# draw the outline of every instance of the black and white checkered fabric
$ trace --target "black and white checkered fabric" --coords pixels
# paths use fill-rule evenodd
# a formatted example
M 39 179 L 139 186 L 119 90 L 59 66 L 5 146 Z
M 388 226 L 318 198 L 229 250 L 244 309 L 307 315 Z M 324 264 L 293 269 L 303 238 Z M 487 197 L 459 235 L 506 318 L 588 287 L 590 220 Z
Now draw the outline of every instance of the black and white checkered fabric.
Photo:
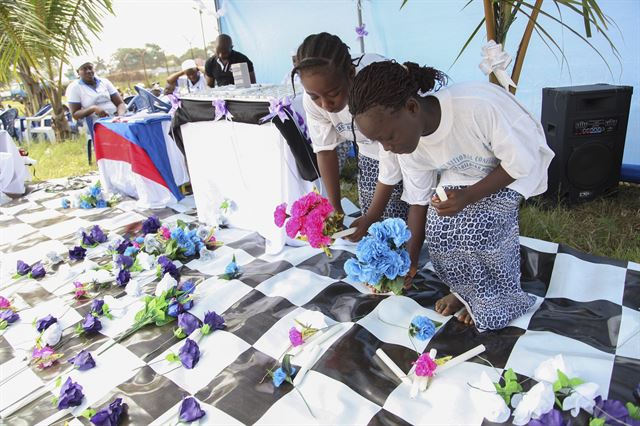
M 522 288 L 538 299 L 533 309 L 501 331 L 481 333 L 451 317 L 441 317 L 433 310 L 434 302 L 448 291 L 431 270 L 425 251 L 422 258 L 427 264 L 404 299 L 371 294 L 359 284 L 346 281 L 342 264 L 354 255 L 355 245 L 334 246 L 332 259 L 309 247 L 287 247 L 277 255 L 265 254 L 265 240 L 252 231 L 222 229 L 216 237 L 225 243 L 208 263 L 196 260 L 182 266 L 183 277 L 205 278 L 197 288 L 193 314 L 202 319 L 206 311 L 216 311 L 226 319 L 226 329 L 204 337 L 200 343 L 201 359 L 195 369 L 175 368 L 161 359 L 170 351 L 177 352 L 182 343 L 173 336 L 174 323 L 163 327 L 147 327 L 96 357 L 96 367 L 85 372 L 72 370 L 65 361 L 45 370 L 27 369 L 6 381 L 22 365 L 37 336 L 31 321 L 51 312 L 65 328 L 62 362 L 84 349 L 95 351 L 129 328 L 143 303 L 114 287 L 101 294 L 115 296 L 123 314 L 111 320 L 102 319 L 103 329 L 91 338 L 74 336 L 74 326 L 89 310 L 90 301 L 74 301 L 70 285 L 56 290 L 54 277 L 17 283 L 0 291 L 21 309 L 21 319 L 0 335 L 0 412 L 19 399 L 35 394 L 56 378 L 70 376 L 84 387 L 85 403 L 61 419 L 51 401 L 54 394 L 49 391 L 1 421 L 13 425 L 61 422 L 89 424 L 79 413 L 88 406 L 99 410 L 119 396 L 129 405 L 127 424 L 176 424 L 181 398 L 192 394 L 207 413 L 199 424 L 483 424 L 483 419 L 470 402 L 468 383 L 484 371 L 493 378 L 512 367 L 522 378 L 530 376 L 541 361 L 560 353 L 573 368 L 575 375 L 598 384 L 603 395 L 625 401 L 632 400 L 631 392 L 640 380 L 640 264 L 585 255 L 563 245 L 522 237 Z M 95 224 L 115 233 L 153 213 L 163 220 L 195 221 L 191 201 L 159 211 L 135 211 L 135 201 L 124 201 L 113 208 L 98 210 L 62 210 L 59 199 L 68 194 L 37 191 L 0 208 L 2 274 L 13 271 L 17 258 L 33 263 L 52 250 L 65 255 L 76 241 L 75 230 Z M 402 384 L 374 354 L 381 347 L 406 373 L 417 356 L 406 330 L 380 320 L 381 302 L 389 306 L 397 303 L 411 309 L 390 309 L 405 315 L 422 314 L 445 322 L 432 339 L 418 344 L 419 352 L 436 348 L 439 356 L 457 355 L 482 343 L 488 350 L 482 355 L 436 377 L 426 391 L 414 399 L 409 398 L 410 385 Z M 327 324 L 342 323 L 340 332 L 321 345 L 322 354 L 296 391 L 288 383 L 276 389 L 265 375 L 286 347 L 294 318 L 306 310 L 322 312 Z M 217 279 L 234 254 L 243 273 L 239 279 L 227 281 Z M 406 327 L 411 318 L 400 315 L 390 320 Z M 346 213 L 357 217 L 357 207 L 346 203 Z M 146 293 L 154 292 L 155 282 L 145 286 Z

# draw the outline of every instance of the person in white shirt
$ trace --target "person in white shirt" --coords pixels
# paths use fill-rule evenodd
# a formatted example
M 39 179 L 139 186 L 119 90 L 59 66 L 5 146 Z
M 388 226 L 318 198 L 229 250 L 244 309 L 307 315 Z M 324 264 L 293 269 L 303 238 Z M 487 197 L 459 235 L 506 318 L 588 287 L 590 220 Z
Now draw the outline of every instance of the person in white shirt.
M 105 78 L 98 78 L 95 74 L 93 63 L 89 60 L 85 59 L 80 59 L 75 66 L 79 78 L 70 83 L 66 91 L 66 97 L 69 105 L 69 109 L 74 119 L 78 120 L 88 116 L 103 117 L 117 115 L 124 115 L 126 112 L 126 105 L 123 101 L 117 90 L 109 80 Z
M 386 151 L 397 154 L 399 167 L 381 172 L 379 179 L 384 185 L 393 185 L 402 179 L 404 185 L 403 200 L 410 204 L 408 224 L 412 234 L 408 247 L 414 275 L 425 234 L 430 257 L 437 274 L 450 288 L 453 293 L 435 302 L 436 311 L 444 315 L 454 314 L 465 305 L 467 309 L 458 319 L 482 329 L 502 329 L 533 306 L 535 299 L 520 288 L 520 272 L 518 209 L 521 200 L 545 192 L 547 185 L 547 169 L 554 154 L 547 145 L 541 124 L 509 93 L 500 87 L 489 83 L 463 83 L 439 89 L 446 82 L 441 72 L 412 63 L 399 64 L 389 61 L 369 65 L 357 75 L 350 93 L 349 108 L 361 132 L 370 139 L 379 141 Z M 447 199 L 442 201 L 432 190 L 438 185 L 444 187 Z
M 188 93 L 195 93 L 203 91 L 207 88 L 206 81 L 204 74 L 192 59 L 188 59 L 183 62 L 181 66 L 181 71 L 174 73 L 167 78 L 168 85 L 183 87 L 185 87 Z
M 348 93 L 354 77 L 362 67 L 374 61 L 386 60 L 379 55 L 368 54 L 358 58 L 352 59 L 349 52 L 349 48 L 339 37 L 326 33 L 309 35 L 298 48 L 295 59 L 295 65 L 291 73 L 292 84 L 297 74 L 304 88 L 303 101 L 309 133 L 314 152 L 316 152 L 321 176 L 329 200 L 335 211 L 342 214 L 338 155 L 335 149 L 345 141 L 356 141 L 359 173 L 358 178 L 359 202 L 363 213 L 372 212 L 367 218 L 374 217 L 371 223 L 380 218 L 397 217 L 406 219 L 408 207 L 400 198 L 402 191 L 402 183 L 383 189 L 390 192 L 383 205 L 372 205 L 373 195 L 376 189 L 379 168 L 378 153 L 381 149 L 380 145 L 363 136 L 353 125 L 353 119 L 347 108 Z M 394 167 L 394 158 L 387 156 L 390 166 L 379 165 L 381 169 L 385 167 Z

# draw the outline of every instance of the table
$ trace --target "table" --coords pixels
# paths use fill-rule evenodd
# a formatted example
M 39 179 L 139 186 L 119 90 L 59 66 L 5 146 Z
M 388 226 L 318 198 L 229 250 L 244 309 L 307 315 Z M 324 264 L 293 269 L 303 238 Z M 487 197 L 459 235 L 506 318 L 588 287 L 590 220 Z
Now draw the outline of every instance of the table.
M 23 158 L 20 154 L 12 138 L 6 130 L 0 130 L 0 193 L 24 194 L 25 190 L 24 182 L 28 175 L 28 171 Z
M 178 187 L 189 180 L 184 157 L 169 134 L 171 117 L 167 114 L 160 114 L 145 114 L 128 117 L 105 118 L 97 121 L 94 126 L 94 142 L 101 183 L 106 191 L 124 194 L 138 199 L 138 205 L 142 208 L 160 208 L 176 202 L 184 198 Z
M 233 201 L 233 208 L 228 217 L 229 226 L 255 230 L 267 240 L 269 249 L 278 252 L 285 243 L 285 232 L 274 224 L 273 213 L 276 206 L 284 202 L 291 203 L 314 188 L 322 189 L 313 152 L 309 144 L 301 140 L 299 129 L 291 118 L 283 122 L 278 119 L 260 125 L 260 118 L 269 114 L 269 98 L 280 98 L 293 95 L 289 86 L 254 86 L 249 89 L 228 90 L 224 88 L 201 95 L 182 98 L 182 105 L 174 118 L 174 130 L 179 129 L 189 169 L 199 221 L 209 224 L 218 223 L 219 207 L 225 198 Z M 211 101 L 225 98 L 227 109 L 233 114 L 233 119 L 214 121 L 215 112 Z M 302 111 L 300 98 L 292 104 L 296 111 Z

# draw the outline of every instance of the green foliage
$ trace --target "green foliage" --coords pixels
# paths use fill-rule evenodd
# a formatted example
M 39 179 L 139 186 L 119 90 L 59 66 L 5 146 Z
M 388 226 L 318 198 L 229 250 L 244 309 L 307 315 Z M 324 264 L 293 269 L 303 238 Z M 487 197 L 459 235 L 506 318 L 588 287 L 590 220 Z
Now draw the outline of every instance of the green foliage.
M 605 426 L 605 418 L 593 418 L 593 417 L 590 419 L 589 426 Z
M 517 376 L 514 371 L 510 367 L 504 374 L 504 386 L 499 383 L 494 383 L 497 392 L 505 401 L 507 405 L 509 405 L 513 394 L 520 393 L 523 389 L 517 379 Z
M 640 420 L 640 406 L 638 406 L 630 402 L 629 402 L 625 405 L 628 410 L 630 417 L 637 420 Z
M 178 355 L 172 352 L 168 353 L 165 358 L 168 362 L 180 362 L 180 359 Z
M 80 412 L 80 416 L 89 420 L 92 417 L 96 414 L 96 410 L 90 408 L 86 408 L 81 414 Z

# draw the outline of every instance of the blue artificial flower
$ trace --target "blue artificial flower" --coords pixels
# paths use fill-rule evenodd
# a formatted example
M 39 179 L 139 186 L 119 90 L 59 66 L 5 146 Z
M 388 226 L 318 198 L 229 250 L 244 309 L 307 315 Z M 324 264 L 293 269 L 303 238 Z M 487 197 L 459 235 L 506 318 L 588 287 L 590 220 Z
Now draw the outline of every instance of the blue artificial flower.
M 139 251 L 136 247 L 130 246 L 124 250 L 124 255 L 126 256 L 133 257 Z
M 101 193 L 101 189 L 100 186 L 96 185 L 95 185 L 90 188 L 90 195 L 97 198 Z
M 167 310 L 167 314 L 170 316 L 174 317 L 178 317 L 178 315 L 185 311 L 183 305 L 179 302 L 177 298 L 172 298 L 169 303 Z
M 273 373 L 273 377 L 272 380 L 275 387 L 280 387 L 282 384 L 287 378 L 287 373 L 280 367 Z M 291 376 L 293 376 L 294 375 L 296 371 L 295 367 L 291 366 Z
M 362 265 L 355 259 L 351 258 L 346 261 L 344 265 L 344 270 L 350 280 L 357 282 L 362 282 L 361 276 L 362 272 Z
M 144 237 L 139 236 L 134 240 L 139 244 L 143 244 L 144 242 Z
M 183 282 L 178 286 L 178 290 L 182 291 L 184 295 L 192 294 L 194 292 L 196 285 L 195 287 L 195 282 L 192 280 L 188 280 Z
M 175 227 L 175 228 L 171 230 L 171 238 L 177 241 L 179 245 L 183 245 L 186 240 L 185 234 L 183 229 L 179 227 Z
M 209 325 L 210 331 L 221 330 L 225 327 L 225 322 L 223 317 L 214 312 L 209 311 L 205 314 L 204 319 L 204 324 Z
M 402 264 L 400 269 L 399 276 L 406 276 L 410 270 L 411 262 L 408 251 L 403 249 L 399 253 Z
M 104 208 L 108 207 L 108 203 L 105 200 L 101 199 L 99 200 L 97 200 L 96 205 L 97 208 Z
M 123 254 L 127 248 L 131 246 L 132 243 L 131 242 L 128 238 L 123 238 L 116 248 L 116 250 L 114 250 L 120 254 Z
M 86 201 L 87 200 L 82 200 L 80 203 L 80 208 L 84 209 L 88 209 L 92 208 L 91 204 Z
M 372 237 L 364 237 L 358 244 L 356 251 L 356 256 L 360 262 L 367 264 L 375 264 L 377 260 L 384 257 L 390 250 L 387 244 Z
M 419 340 L 423 341 L 429 339 L 434 335 L 436 330 L 435 325 L 432 320 L 425 316 L 415 316 L 412 321 L 409 330 L 409 332 L 412 337 L 415 336 Z
M 371 224 L 368 230 L 368 234 L 375 238 L 377 240 L 381 242 L 385 242 L 385 244 L 388 237 L 387 233 L 387 229 L 383 224 L 383 223 L 378 222 Z
M 68 199 L 64 198 L 62 199 L 61 200 L 61 205 L 63 209 L 68 209 L 70 206 L 70 201 Z
M 225 274 L 229 275 L 231 277 L 235 277 L 239 272 L 239 268 L 235 260 L 233 260 L 228 264 L 226 265 L 224 273 Z
M 411 233 L 406 224 L 404 220 L 399 218 L 390 218 L 383 221 L 382 224 L 386 231 L 387 238 L 392 239 L 395 246 L 399 248 L 411 238 Z
M 395 280 L 399 276 L 403 262 L 399 254 L 394 251 L 389 250 L 383 258 L 381 258 L 379 264 L 377 265 L 379 270 L 390 280 Z

